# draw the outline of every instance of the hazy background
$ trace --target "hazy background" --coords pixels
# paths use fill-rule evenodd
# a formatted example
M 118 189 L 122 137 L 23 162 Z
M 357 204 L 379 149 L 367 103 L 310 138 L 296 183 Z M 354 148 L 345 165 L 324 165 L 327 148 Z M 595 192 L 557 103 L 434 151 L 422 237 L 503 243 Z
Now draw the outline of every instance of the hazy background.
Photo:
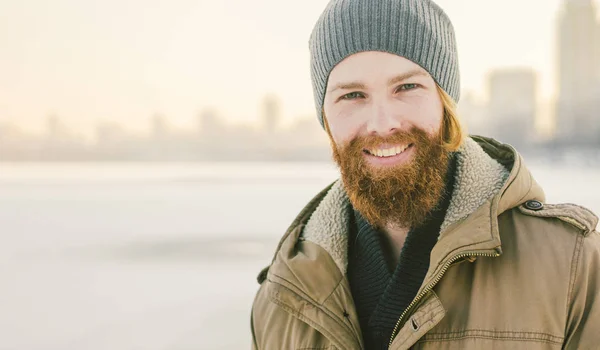
M 315 117 L 309 71 L 308 36 L 326 1 L 284 2 L 271 0 L 172 1 L 108 0 L 100 2 L 78 0 L 18 1 L 0 0 L 0 239 L 0 349 L 249 349 L 249 309 L 258 286 L 255 277 L 270 261 L 279 237 L 310 198 L 339 175 L 331 160 L 326 136 Z M 453 21 L 457 34 L 462 82 L 460 115 L 470 131 L 512 143 L 522 152 L 535 178 L 545 188 L 549 202 L 575 202 L 600 212 L 600 30 L 598 2 L 582 0 L 438 0 Z

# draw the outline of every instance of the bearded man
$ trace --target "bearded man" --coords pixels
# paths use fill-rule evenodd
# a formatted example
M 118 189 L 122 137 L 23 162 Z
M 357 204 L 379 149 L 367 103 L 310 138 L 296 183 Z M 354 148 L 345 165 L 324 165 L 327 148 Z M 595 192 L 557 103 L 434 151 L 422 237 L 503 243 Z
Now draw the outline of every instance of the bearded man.
M 260 287 L 252 309 L 253 349 L 600 349 L 600 236 L 595 230 L 599 219 L 586 208 L 570 204 L 546 204 L 543 192 L 514 148 L 485 137 L 466 136 L 455 113 L 460 89 L 456 44 L 452 24 L 446 14 L 431 0 L 332 0 L 318 20 L 310 38 L 311 72 L 318 118 L 331 140 L 334 159 L 342 177 L 320 193 L 301 212 L 281 240 L 271 265 L 259 274 Z

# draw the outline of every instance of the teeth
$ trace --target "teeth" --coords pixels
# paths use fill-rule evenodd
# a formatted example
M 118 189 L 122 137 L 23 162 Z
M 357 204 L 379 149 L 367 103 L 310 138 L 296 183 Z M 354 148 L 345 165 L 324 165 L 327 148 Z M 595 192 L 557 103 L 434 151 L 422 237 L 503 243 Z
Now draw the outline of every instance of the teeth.
M 402 146 L 397 146 L 393 148 L 387 149 L 374 149 L 369 151 L 370 154 L 380 157 L 387 157 L 396 155 L 402 153 L 408 146 L 409 145 L 404 145 Z

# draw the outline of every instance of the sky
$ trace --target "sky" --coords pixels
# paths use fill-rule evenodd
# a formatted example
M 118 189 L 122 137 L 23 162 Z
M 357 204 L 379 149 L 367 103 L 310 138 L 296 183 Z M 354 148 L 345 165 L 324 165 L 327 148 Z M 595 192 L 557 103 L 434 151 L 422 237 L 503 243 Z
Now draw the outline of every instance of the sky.
M 287 120 L 314 115 L 314 104 L 310 80 L 308 42 L 310 31 L 328 0 L 283 1 L 279 0 L 142 0 L 0 0 L 0 121 L 14 122 L 28 130 L 41 129 L 48 115 L 56 114 L 72 129 L 88 134 L 99 121 L 115 121 L 133 130 L 145 130 L 150 116 L 158 113 L 166 116 L 173 126 L 193 127 L 199 113 L 206 108 L 215 109 L 230 122 L 252 123 L 259 120 L 264 95 L 275 94 L 280 98 L 283 118 Z M 557 11 L 562 0 L 436 0 L 450 17 L 456 30 L 463 90 L 485 99 L 486 73 L 495 68 L 531 66 L 539 73 L 541 97 L 546 100 L 554 95 L 555 34 Z

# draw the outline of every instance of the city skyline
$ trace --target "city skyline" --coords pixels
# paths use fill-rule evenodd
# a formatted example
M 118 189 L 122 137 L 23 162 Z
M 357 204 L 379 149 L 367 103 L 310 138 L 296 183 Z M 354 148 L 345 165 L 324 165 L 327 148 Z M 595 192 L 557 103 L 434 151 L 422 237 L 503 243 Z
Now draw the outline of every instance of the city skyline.
M 197 115 L 194 128 L 180 129 L 170 124 L 167 115 L 155 114 L 147 117 L 148 132 L 141 134 L 132 132 L 117 122 L 104 122 L 96 125 L 94 139 L 87 139 L 69 129 L 59 116 L 51 115 L 46 118 L 44 125 L 44 133 L 37 135 L 21 131 L 14 125 L 0 121 L 0 161 L 236 161 L 329 161 L 331 152 L 328 138 L 318 122 L 312 116 L 299 119 L 288 125 L 282 123 L 280 99 L 273 95 L 266 95 L 262 100 L 260 123 L 249 125 L 229 124 L 217 110 L 207 109 Z M 484 105 L 467 95 L 457 111 L 466 124 L 468 133 L 489 136 L 513 145 L 523 154 L 534 153 L 544 158 L 556 159 L 571 151 L 582 154 L 592 163 L 600 162 L 600 155 L 597 151 L 600 144 L 600 132 L 594 137 L 583 142 L 579 134 L 566 134 L 561 139 L 544 137 L 536 127 L 538 79 L 536 72 L 530 69 L 504 69 L 494 71 L 488 78 L 488 88 L 493 98 Z M 596 116 L 591 122 L 598 128 L 600 119 Z
M 168 116 L 171 124 L 179 128 L 193 128 L 197 114 L 206 109 L 219 110 L 231 124 L 254 124 L 259 120 L 261 96 L 276 94 L 281 100 L 283 124 L 289 124 L 295 119 L 315 115 L 309 74 L 307 39 L 315 20 L 327 1 L 323 0 L 307 1 L 301 5 L 267 0 L 250 3 L 230 0 L 213 4 L 183 0 L 162 4 L 129 0 L 124 2 L 108 1 L 101 4 L 61 0 L 50 5 L 30 0 L 0 4 L 0 19 L 14 30 L 0 34 L 0 46 L 6 53 L 0 56 L 0 74 L 5 82 L 0 85 L 0 121 L 19 124 L 23 129 L 39 133 L 48 115 L 58 115 L 72 128 L 90 136 L 98 122 L 118 122 L 135 132 L 147 132 L 146 119 L 156 113 Z M 559 4 L 564 0 L 532 0 L 525 3 L 515 0 L 502 2 L 466 0 L 462 1 L 438 0 L 437 2 L 451 17 L 457 32 L 464 95 L 470 93 L 480 100 L 486 100 L 485 91 L 486 77 L 492 70 L 513 67 L 533 67 L 539 75 L 541 104 L 552 104 L 555 96 L 556 36 Z M 29 10 L 30 4 L 37 4 L 33 12 Z

